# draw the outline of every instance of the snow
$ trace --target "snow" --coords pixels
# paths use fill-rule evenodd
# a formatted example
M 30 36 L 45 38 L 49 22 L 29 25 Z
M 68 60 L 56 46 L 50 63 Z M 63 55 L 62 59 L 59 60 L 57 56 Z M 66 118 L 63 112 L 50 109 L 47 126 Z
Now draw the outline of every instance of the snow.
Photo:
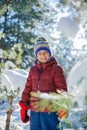
M 75 64 L 74 66 L 69 73 L 67 80 L 68 80 L 68 84 L 71 85 L 72 84 L 76 85 L 79 81 L 80 80 L 84 78 L 87 78 L 87 59 L 83 59 L 85 60 L 82 60 Z
M 61 17 L 58 24 L 58 29 L 64 34 L 68 37 L 70 37 L 75 38 L 78 31 L 79 31 L 79 27 L 77 23 L 75 23 L 77 22 L 73 20 L 68 16 L 63 16 L 65 17 Z
M 87 86 L 86 88 L 87 84 L 87 59 L 83 59 L 85 60 L 82 60 L 76 63 L 73 67 L 69 73 L 68 77 L 67 78 L 67 82 L 69 87 L 69 91 L 73 91 L 72 92 L 74 95 L 76 101 L 78 102 L 79 106 L 80 107 L 84 107 L 85 105 L 85 99 L 87 92 Z
M 6 86 L 7 90 L 10 91 L 12 90 L 13 91 L 19 87 L 20 89 L 20 93 L 19 94 L 20 96 L 24 88 L 28 73 L 25 71 L 21 69 L 14 69 L 10 70 L 8 69 L 4 69 L 6 70 L 2 70 L 1 80 L 1 84 L 2 88 L 4 86 Z

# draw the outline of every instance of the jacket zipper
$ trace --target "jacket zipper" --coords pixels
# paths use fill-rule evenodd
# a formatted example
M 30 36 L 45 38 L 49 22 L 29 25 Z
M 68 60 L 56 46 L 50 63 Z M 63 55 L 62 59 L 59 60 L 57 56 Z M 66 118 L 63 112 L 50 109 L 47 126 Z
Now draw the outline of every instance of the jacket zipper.
M 40 63 L 40 69 L 38 77 L 38 89 L 37 92 L 39 96 L 40 93 L 40 79 L 42 71 L 42 65 Z M 38 110 L 40 110 L 40 108 L 39 104 L 40 100 L 38 96 Z

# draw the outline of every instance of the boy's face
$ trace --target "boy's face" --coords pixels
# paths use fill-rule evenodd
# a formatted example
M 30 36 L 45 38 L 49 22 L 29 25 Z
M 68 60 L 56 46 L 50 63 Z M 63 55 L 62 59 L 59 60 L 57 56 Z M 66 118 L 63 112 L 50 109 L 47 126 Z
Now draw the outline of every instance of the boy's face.
M 37 58 L 41 63 L 45 63 L 50 59 L 50 55 L 47 51 L 43 50 L 39 51 L 37 54 Z

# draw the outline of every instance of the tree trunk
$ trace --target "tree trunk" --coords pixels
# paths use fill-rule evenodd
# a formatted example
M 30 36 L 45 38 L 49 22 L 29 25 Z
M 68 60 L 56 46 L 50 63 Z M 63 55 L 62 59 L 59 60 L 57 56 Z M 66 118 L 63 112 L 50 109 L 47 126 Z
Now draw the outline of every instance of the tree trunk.
M 7 117 L 6 121 L 5 130 L 9 130 L 10 126 L 10 121 L 13 110 L 13 107 L 12 106 L 14 97 L 12 95 L 9 100 L 11 101 L 9 101 L 10 103 L 9 109 L 8 109 L 7 113 Z

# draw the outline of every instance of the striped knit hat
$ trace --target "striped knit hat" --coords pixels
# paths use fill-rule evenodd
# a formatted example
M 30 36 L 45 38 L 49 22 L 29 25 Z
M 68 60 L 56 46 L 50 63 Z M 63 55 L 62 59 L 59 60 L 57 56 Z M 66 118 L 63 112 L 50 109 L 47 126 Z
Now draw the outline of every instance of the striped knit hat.
M 39 37 L 36 41 L 34 49 L 35 54 L 37 57 L 37 53 L 42 50 L 43 50 L 47 51 L 50 55 L 51 57 L 51 53 L 49 45 L 47 41 L 44 37 Z

